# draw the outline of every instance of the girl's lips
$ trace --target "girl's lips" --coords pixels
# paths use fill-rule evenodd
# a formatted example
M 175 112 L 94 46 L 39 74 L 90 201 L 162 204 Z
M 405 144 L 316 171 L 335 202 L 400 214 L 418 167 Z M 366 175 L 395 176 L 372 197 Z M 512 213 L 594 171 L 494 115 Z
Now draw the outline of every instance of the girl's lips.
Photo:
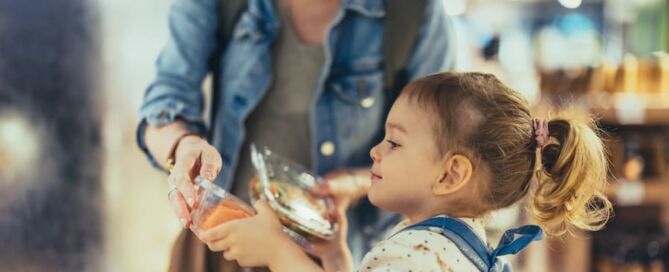
M 382 178 L 382 177 L 373 173 L 371 173 L 371 178 L 372 182 L 377 182 L 381 180 Z

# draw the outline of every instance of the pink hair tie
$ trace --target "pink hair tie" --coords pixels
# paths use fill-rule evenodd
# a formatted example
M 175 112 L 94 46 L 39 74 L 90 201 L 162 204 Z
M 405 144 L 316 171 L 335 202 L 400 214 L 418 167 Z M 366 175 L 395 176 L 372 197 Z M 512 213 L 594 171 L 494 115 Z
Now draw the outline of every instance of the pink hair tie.
M 535 118 L 533 121 L 534 130 L 535 138 L 537 144 L 537 148 L 540 149 L 544 147 L 548 142 L 549 138 L 548 121 L 539 118 Z

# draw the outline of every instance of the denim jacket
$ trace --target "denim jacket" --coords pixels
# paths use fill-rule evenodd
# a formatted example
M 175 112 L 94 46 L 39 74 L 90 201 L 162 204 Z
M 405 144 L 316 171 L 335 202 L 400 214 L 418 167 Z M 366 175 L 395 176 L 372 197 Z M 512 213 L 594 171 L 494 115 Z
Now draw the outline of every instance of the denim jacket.
M 211 142 L 220 152 L 224 166 L 216 182 L 224 188 L 229 188 L 241 149 L 245 135 L 244 122 L 268 90 L 272 80 L 272 45 L 280 26 L 272 0 L 249 0 L 248 9 L 242 13 L 220 62 L 220 88 L 213 91 L 219 94 L 218 111 L 213 113 L 216 124 L 207 124 L 204 117 L 204 96 L 201 87 L 204 78 L 209 71 L 209 64 L 217 46 L 217 36 L 219 17 L 219 0 L 175 0 L 169 12 L 169 39 L 156 61 L 157 75 L 146 91 L 139 114 L 141 119 L 137 132 L 137 143 L 154 165 L 158 165 L 147 150 L 142 138 L 146 124 L 161 125 L 167 124 L 178 118 L 187 122 L 190 129 L 208 136 Z M 385 14 L 385 0 L 341 0 L 340 9 L 328 29 L 324 43 L 325 59 L 311 105 L 310 124 L 311 144 L 313 169 L 319 176 L 338 168 L 372 165 L 368 150 L 382 138 L 385 119 L 388 109 L 383 87 L 383 21 Z M 428 3 L 424 20 L 406 68 L 410 80 L 431 73 L 452 68 L 454 61 L 454 32 L 439 0 L 434 0 Z M 369 211 L 358 220 L 351 220 L 352 234 L 364 229 L 357 243 L 367 250 L 371 242 L 380 238 L 382 226 L 389 225 L 381 219 L 367 216 Z M 360 259 L 362 251 L 354 250 L 356 259 Z

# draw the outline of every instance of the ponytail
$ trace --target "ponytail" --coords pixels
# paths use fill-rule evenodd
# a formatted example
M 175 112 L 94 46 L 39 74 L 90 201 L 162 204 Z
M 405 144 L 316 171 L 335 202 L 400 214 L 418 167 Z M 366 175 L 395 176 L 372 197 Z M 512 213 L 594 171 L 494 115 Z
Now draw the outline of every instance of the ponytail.
M 548 121 L 549 142 L 541 148 L 540 157 L 537 161 L 536 182 L 529 208 L 532 215 L 549 235 L 560 235 L 577 229 L 594 231 L 603 228 L 611 213 L 612 205 L 603 193 L 607 184 L 608 164 L 602 141 L 593 129 L 594 125 L 592 121 L 585 122 L 580 120 L 567 118 L 561 118 Z

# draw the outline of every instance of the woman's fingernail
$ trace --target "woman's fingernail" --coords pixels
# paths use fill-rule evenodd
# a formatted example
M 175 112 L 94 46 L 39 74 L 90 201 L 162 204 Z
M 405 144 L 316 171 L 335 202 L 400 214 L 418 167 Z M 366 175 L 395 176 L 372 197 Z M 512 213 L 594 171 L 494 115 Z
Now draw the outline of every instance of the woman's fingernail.
M 187 201 L 190 207 L 191 205 L 191 208 L 194 204 L 194 199 L 192 197 L 188 197 L 187 200 Z
M 184 219 L 180 218 L 179 220 L 183 228 L 187 227 L 186 226 L 186 221 Z

